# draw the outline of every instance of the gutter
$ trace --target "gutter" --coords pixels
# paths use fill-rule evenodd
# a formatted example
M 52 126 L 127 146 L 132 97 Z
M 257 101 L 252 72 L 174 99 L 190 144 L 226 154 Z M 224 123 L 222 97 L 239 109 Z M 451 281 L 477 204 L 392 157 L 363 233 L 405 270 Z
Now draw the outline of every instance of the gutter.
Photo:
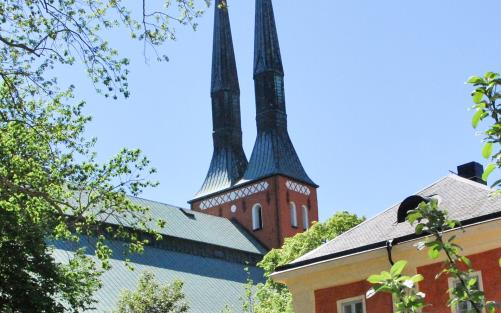
M 388 253 L 389 261 L 391 257 L 391 248 L 388 248 L 388 240 L 384 240 L 375 243 L 346 250 L 325 255 L 293 263 L 291 263 L 278 267 L 275 271 L 275 273 L 287 270 L 291 270 L 300 267 L 336 258 L 344 257 L 374 249 L 383 248 L 389 249 Z M 466 226 L 470 226 L 476 224 L 488 222 L 492 220 L 501 219 L 501 211 L 500 211 L 472 218 L 462 221 L 460 226 L 449 230 L 450 231 L 460 229 Z M 413 233 L 392 239 L 391 240 L 391 247 L 404 242 L 428 236 L 428 234 L 417 235 Z

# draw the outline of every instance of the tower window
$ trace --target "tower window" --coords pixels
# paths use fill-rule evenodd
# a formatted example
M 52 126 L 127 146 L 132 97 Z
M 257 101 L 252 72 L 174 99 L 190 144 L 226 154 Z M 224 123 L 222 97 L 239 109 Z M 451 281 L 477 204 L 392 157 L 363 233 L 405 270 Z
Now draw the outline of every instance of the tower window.
M 298 226 L 297 217 L 297 215 L 296 206 L 294 202 L 290 202 L 290 210 L 291 226 L 295 228 Z
M 308 210 L 308 208 L 307 207 L 303 205 L 302 208 L 302 215 L 303 227 L 305 230 L 309 228 Z
M 252 221 L 253 229 L 254 231 L 259 230 L 263 228 L 262 212 L 262 208 L 260 204 L 255 204 L 252 209 Z

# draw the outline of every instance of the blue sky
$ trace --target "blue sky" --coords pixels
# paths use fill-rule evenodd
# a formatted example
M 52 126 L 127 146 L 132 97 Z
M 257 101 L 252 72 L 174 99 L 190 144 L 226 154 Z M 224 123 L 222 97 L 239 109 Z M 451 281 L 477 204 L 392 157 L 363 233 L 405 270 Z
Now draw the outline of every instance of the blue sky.
M 320 219 L 324 220 L 338 210 L 347 210 L 370 217 L 452 171 L 460 164 L 474 160 L 485 163 L 480 154 L 481 144 L 470 124 L 470 87 L 464 84 L 468 76 L 490 70 L 500 71 L 501 46 L 500 1 L 433 0 L 411 1 L 344 1 L 322 0 L 311 2 L 292 0 L 273 0 L 286 76 L 285 84 L 290 136 L 309 176 L 318 184 Z M 62 82 L 76 83 L 79 96 L 88 100 L 87 112 L 95 117 L 88 129 L 89 135 L 98 136 L 97 150 L 101 159 L 108 158 L 124 146 L 141 148 L 160 172 L 154 177 L 160 181 L 160 186 L 145 192 L 144 197 L 184 207 L 202 184 L 212 155 L 210 96 L 210 78 L 213 12 L 211 8 L 199 21 L 198 32 L 178 28 L 178 41 L 167 43 L 164 48 L 171 61 L 167 63 L 145 62 L 141 44 L 134 44 L 121 34 L 112 34 L 111 43 L 132 60 L 130 80 L 132 95 L 128 100 L 109 100 L 95 94 L 90 83 L 74 70 L 62 75 Z M 249 158 L 255 138 L 255 108 L 252 75 L 254 13 L 254 1 L 230 0 L 229 5 L 240 81 L 244 148 Z

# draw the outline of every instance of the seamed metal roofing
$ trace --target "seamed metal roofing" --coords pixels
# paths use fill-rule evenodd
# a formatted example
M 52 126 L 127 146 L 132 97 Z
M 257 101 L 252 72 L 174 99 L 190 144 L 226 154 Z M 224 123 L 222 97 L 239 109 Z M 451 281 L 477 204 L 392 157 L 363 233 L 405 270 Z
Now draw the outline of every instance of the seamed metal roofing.
M 407 222 L 397 223 L 397 214 L 400 203 L 397 203 L 388 209 L 314 250 L 295 260 L 283 268 L 292 268 L 337 256 L 346 255 L 371 249 L 376 245 L 391 239 L 412 235 L 415 231 Z M 466 221 L 495 215 L 501 212 L 501 197 L 492 197 L 493 190 L 482 184 L 458 176 L 450 174 L 418 192 L 417 195 L 424 196 L 437 196 L 439 200 L 439 206 L 448 211 L 450 218 L 461 221 Z
M 89 312 L 110 312 L 115 309 L 120 291 L 124 289 L 135 290 L 140 273 L 145 270 L 152 271 L 160 283 L 169 283 L 177 279 L 184 282 L 183 290 L 190 308 L 189 312 L 198 313 L 218 313 L 227 305 L 235 312 L 242 312 L 241 298 L 245 295 L 245 283 L 249 277 L 255 282 L 263 282 L 263 272 L 258 268 L 248 265 L 248 272 L 244 271 L 245 265 L 221 260 L 165 250 L 147 246 L 141 255 L 135 255 L 130 258 L 135 271 L 132 271 L 125 266 L 122 258 L 123 254 L 123 243 L 116 241 L 109 243 L 115 253 L 111 259 L 112 269 L 104 273 L 102 277 L 103 286 L 95 295 L 96 304 L 94 309 Z M 57 262 L 66 262 L 77 247 L 76 243 L 56 242 L 54 254 Z
M 165 235 L 228 248 L 251 253 L 264 255 L 267 251 L 259 242 L 239 225 L 225 218 L 218 217 L 193 211 L 154 201 L 134 197 L 130 197 L 133 203 L 148 208 L 155 219 L 161 218 L 166 221 L 166 225 L 160 232 Z

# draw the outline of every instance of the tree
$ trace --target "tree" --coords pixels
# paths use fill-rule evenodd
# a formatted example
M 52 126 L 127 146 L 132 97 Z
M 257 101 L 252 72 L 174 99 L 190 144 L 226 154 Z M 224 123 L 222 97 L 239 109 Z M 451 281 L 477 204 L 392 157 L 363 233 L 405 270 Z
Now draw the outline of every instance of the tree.
M 258 265 L 264 270 L 266 281 L 264 284 L 257 284 L 255 297 L 252 309 L 256 313 L 270 313 L 277 312 L 292 313 L 292 297 L 289 291 L 285 285 L 273 281 L 270 276 L 279 266 L 284 265 L 290 262 L 321 245 L 362 222 L 364 218 L 360 218 L 354 214 L 346 212 L 339 212 L 323 223 L 316 223 L 310 228 L 304 232 L 297 234 L 293 237 L 285 239 L 283 246 L 279 249 L 274 249 L 267 253 L 263 259 Z
M 185 300 L 185 296 L 182 291 L 183 283 L 180 281 L 175 281 L 171 284 L 167 284 L 161 285 L 156 281 L 153 273 L 146 271 L 141 274 L 136 291 L 125 290 L 121 293 L 118 304 L 118 308 L 114 313 L 179 313 L 188 312 L 189 307 Z
M 130 32 L 131 37 L 144 43 L 145 55 L 150 49 L 159 60 L 167 60 L 166 56 L 158 51 L 162 43 L 175 38 L 175 27 L 172 22 L 196 27 L 195 19 L 202 13 L 197 2 L 185 0 L 167 1 L 163 5 L 143 0 L 135 10 L 121 0 L 94 1 L 54 0 L 6 0 L 0 2 L 0 280 L 0 312 L 47 312 L 80 311 L 92 305 L 92 294 L 99 286 L 99 273 L 109 267 L 110 250 L 105 239 L 117 239 L 127 241 L 128 253 L 140 252 L 148 241 L 159 236 L 157 231 L 166 221 L 153 220 L 147 209 L 133 204 L 126 195 L 139 195 L 144 188 L 157 185 L 147 177 L 155 171 L 139 150 L 124 149 L 106 163 L 98 163 L 93 148 L 96 140 L 85 138 L 84 129 L 90 118 L 82 113 L 84 103 L 73 98 L 74 85 L 60 85 L 54 74 L 54 69 L 83 63 L 87 74 L 99 93 L 112 98 L 130 95 L 127 80 L 129 60 L 119 56 L 119 52 L 111 47 L 105 37 L 110 28 L 120 28 Z M 57 263 L 52 256 L 50 242 L 54 240 L 79 240 L 84 236 L 94 236 L 98 239 L 94 247 L 101 264 L 101 268 L 80 250 L 65 264 Z

